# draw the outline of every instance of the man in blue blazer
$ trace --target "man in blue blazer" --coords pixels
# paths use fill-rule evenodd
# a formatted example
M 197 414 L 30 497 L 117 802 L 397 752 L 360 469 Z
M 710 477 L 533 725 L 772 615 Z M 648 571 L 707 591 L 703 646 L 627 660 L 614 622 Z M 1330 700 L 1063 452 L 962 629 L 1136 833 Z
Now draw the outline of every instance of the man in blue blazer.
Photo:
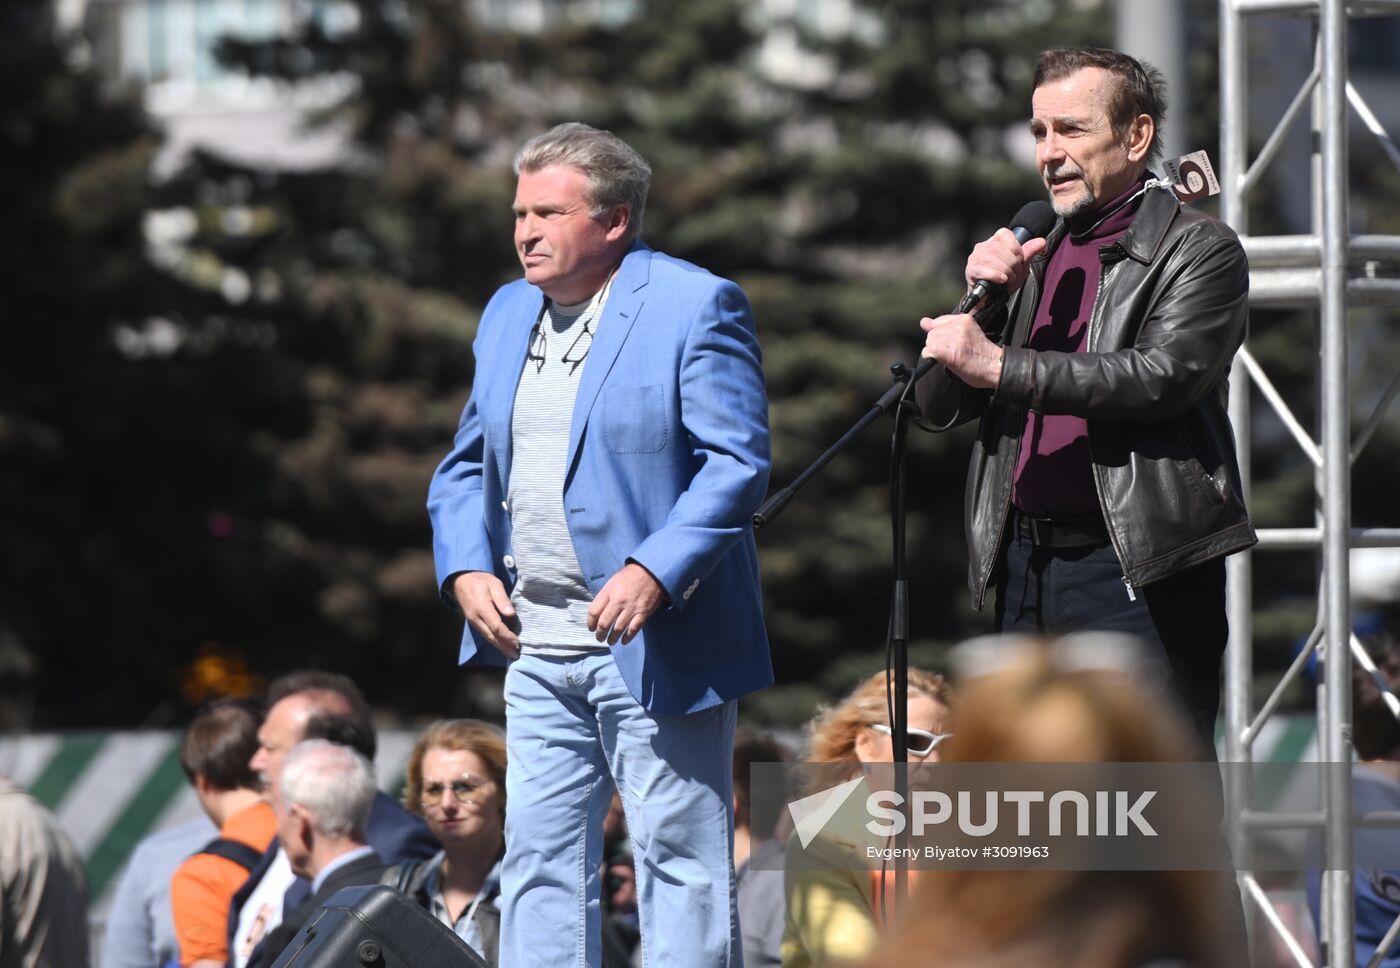
M 487 306 L 473 344 L 476 379 L 451 451 L 436 472 L 429 495 L 439 587 L 467 618 L 460 661 L 512 662 L 505 681 L 508 742 L 506 853 L 503 864 L 501 963 L 514 967 L 599 964 L 601 825 L 615 783 L 621 796 L 635 853 L 643 946 L 650 964 L 715 968 L 740 963 L 733 875 L 730 759 L 737 697 L 772 682 L 751 519 L 767 488 L 769 448 L 765 391 L 751 311 L 738 286 L 644 246 L 639 237 L 650 174 L 646 161 L 614 135 L 579 124 L 564 124 L 530 141 L 516 157 L 515 243 L 526 277 L 500 289 Z

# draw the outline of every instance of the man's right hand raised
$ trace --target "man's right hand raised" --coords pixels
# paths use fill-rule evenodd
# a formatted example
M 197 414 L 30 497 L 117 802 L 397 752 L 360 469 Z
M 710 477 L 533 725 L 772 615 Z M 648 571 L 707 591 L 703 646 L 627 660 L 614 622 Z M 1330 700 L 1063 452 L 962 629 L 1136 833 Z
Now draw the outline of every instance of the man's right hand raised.
M 977 245 L 973 250 L 966 265 L 965 276 L 969 290 L 980 281 L 1003 287 L 1009 294 L 1017 291 L 1024 283 L 1029 273 L 1029 262 L 1044 250 L 1048 242 L 1043 238 L 1032 238 L 1022 246 L 1009 228 L 1001 228 L 991 237 Z
M 509 659 L 514 660 L 520 656 L 517 615 L 503 584 L 493 573 L 477 571 L 462 572 L 453 581 L 452 590 L 454 598 L 473 628 L 494 647 Z

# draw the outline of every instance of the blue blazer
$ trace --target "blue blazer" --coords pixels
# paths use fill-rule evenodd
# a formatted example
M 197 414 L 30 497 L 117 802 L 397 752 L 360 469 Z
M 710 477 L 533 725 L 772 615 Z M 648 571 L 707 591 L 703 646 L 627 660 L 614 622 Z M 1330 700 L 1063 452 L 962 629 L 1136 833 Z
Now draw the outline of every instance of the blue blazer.
M 772 683 L 751 517 L 766 493 L 770 460 L 765 387 L 752 315 L 746 297 L 736 285 L 688 263 L 654 252 L 637 240 L 622 260 L 585 363 L 572 418 L 563 498 L 575 552 L 593 595 L 628 561 L 637 561 L 662 583 L 669 598 L 630 644 L 613 646 L 612 654 L 631 692 L 646 709 L 665 714 L 695 712 Z M 506 498 L 511 466 L 511 429 L 514 401 L 531 331 L 544 305 L 542 291 L 521 279 L 500 289 L 486 307 L 474 341 L 475 381 L 451 451 L 436 471 L 429 492 L 438 585 L 443 591 L 448 578 L 461 571 L 493 572 L 510 589 L 516 579 Z M 499 652 L 477 636 L 467 623 L 459 661 L 505 663 Z

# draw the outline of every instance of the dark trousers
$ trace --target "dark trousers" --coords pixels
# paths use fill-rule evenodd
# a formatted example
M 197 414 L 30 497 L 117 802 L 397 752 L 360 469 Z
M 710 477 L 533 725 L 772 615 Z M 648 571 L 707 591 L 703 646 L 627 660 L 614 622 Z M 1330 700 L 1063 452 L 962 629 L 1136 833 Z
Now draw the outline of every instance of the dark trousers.
M 1224 559 L 1211 560 L 1145 586 L 1133 588 L 1131 597 L 1112 545 L 1071 549 L 1036 547 L 1017 527 L 1017 512 L 1012 510 L 1007 539 L 996 575 L 996 624 L 998 631 L 1056 635 L 1079 631 L 1107 631 L 1133 634 L 1146 644 L 1149 660 L 1162 663 L 1172 690 L 1202 746 L 1202 757 L 1214 758 L 1214 730 L 1220 702 L 1221 664 L 1228 636 Z

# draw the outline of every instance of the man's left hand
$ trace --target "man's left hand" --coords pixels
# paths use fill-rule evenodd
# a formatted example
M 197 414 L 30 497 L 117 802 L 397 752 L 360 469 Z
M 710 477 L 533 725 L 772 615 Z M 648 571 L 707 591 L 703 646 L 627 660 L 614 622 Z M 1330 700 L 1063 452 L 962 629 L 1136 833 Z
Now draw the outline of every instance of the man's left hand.
M 609 579 L 588 609 L 587 626 L 590 631 L 594 631 L 598 640 L 612 645 L 618 643 L 627 644 L 639 633 L 643 625 L 664 601 L 665 591 L 658 581 L 643 567 L 633 562 L 626 565 Z
M 927 334 L 922 356 L 944 364 L 947 370 L 970 387 L 995 389 L 999 385 L 1003 356 L 1002 348 L 989 340 L 971 314 L 961 314 L 921 319 L 920 326 Z

